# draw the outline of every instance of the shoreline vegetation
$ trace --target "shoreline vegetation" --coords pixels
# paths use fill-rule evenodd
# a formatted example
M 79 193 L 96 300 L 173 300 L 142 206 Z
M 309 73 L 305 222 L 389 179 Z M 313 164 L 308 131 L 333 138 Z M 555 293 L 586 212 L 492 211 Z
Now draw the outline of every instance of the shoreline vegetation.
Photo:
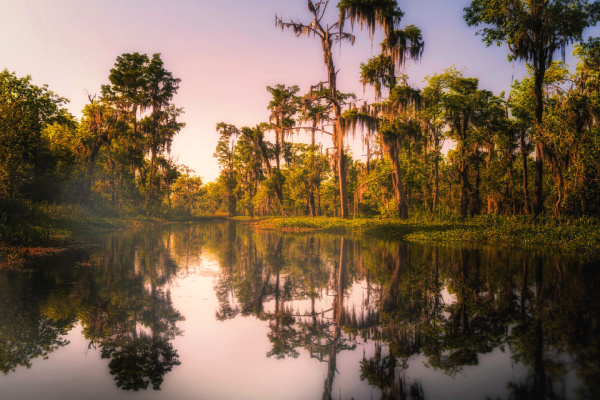
M 396 1 L 339 0 L 335 9 L 325 1 L 308 0 L 308 22 L 276 15 L 276 27 L 321 40 L 327 79 L 303 89 L 289 81 L 265 87 L 272 97 L 256 126 L 238 126 L 222 121 L 215 125 L 219 137 L 213 156 L 219 164 L 219 177 L 208 183 L 170 153 L 174 138 L 186 126 L 182 119 L 184 109 L 173 103 L 182 82 L 165 65 L 160 54 L 122 53 L 108 73 L 109 84 L 101 85 L 77 118 L 64 107 L 69 100 L 9 70 L 0 71 L 0 263 L 11 265 L 76 244 L 77 233 L 145 227 L 172 222 L 205 220 L 194 215 L 225 215 L 236 220 L 251 221 L 254 228 L 301 232 L 314 231 L 358 234 L 426 243 L 469 243 L 554 250 L 570 254 L 598 255 L 600 243 L 600 37 L 582 38 L 583 29 L 600 21 L 600 2 L 566 2 L 570 7 L 555 7 L 541 1 L 532 9 L 508 16 L 504 2 L 473 0 L 463 13 L 468 26 L 488 25 L 480 31 L 487 45 L 507 43 L 511 59 L 528 62 L 527 75 L 511 83 L 510 92 L 497 95 L 479 85 L 479 78 L 452 67 L 436 72 L 414 87 L 404 69 L 405 62 L 421 60 L 425 44 L 419 27 L 400 24 L 404 14 Z M 340 90 L 335 80 L 342 67 L 332 55 L 344 42 L 352 44 L 358 35 L 373 37 L 376 31 L 384 35 L 380 53 L 360 64 L 360 84 L 372 92 L 365 100 Z M 552 58 L 566 44 L 574 44 L 575 68 Z M 366 154 L 354 154 L 347 139 L 359 135 Z M 307 136 L 297 141 L 290 138 L 303 133 Z M 522 38 L 546 38 L 531 43 Z M 329 17 L 338 23 L 325 24 Z
M 600 221 L 591 217 L 568 218 L 521 216 L 481 216 L 465 220 L 450 217 L 439 218 L 423 215 L 406 220 L 383 218 L 358 218 L 346 219 L 330 217 L 258 217 L 192 216 L 173 213 L 160 216 L 122 215 L 108 213 L 99 215 L 77 206 L 70 206 L 19 202 L 18 207 L 13 205 L 13 213 L 3 213 L 0 222 L 0 267 L 20 268 L 34 258 L 58 253 L 67 249 L 86 245 L 76 240 L 77 236 L 87 232 L 150 228 L 156 226 L 174 223 L 230 220 L 251 225 L 254 230 L 269 230 L 281 232 L 307 233 L 357 234 L 389 240 L 402 240 L 419 243 L 454 245 L 492 245 L 500 248 L 509 246 L 521 249 L 550 249 L 573 255 L 592 255 L 600 253 Z
M 583 217 L 570 219 L 550 217 L 546 218 L 527 216 L 482 216 L 466 220 L 450 219 L 412 218 L 408 220 L 363 218 L 347 219 L 323 217 L 282 217 L 247 219 L 237 219 L 253 224 L 256 229 L 292 232 L 355 233 L 391 240 L 402 240 L 419 243 L 440 244 L 483 244 L 501 247 L 509 246 L 522 249 L 541 248 L 550 248 L 568 254 L 592 255 L 600 253 L 600 223 L 597 219 Z
M 19 268 L 34 258 L 58 253 L 73 247 L 86 246 L 75 238 L 87 232 L 106 232 L 130 229 L 144 229 L 166 224 L 184 222 L 197 222 L 224 219 L 218 216 L 193 216 L 173 212 L 158 216 L 118 214 L 114 212 L 97 213 L 76 205 L 60 205 L 22 201 L 16 201 L 8 205 L 3 203 L 4 212 L 0 209 L 0 268 L 5 267 Z

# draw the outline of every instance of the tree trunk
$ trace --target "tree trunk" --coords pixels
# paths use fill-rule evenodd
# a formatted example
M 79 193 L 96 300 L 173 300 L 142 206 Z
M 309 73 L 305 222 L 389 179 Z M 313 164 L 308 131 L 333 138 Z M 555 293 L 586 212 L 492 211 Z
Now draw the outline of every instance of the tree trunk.
M 86 170 L 86 174 L 82 196 L 82 201 L 80 202 L 84 205 L 89 206 L 91 197 L 91 189 L 93 181 L 93 177 L 95 169 L 95 161 L 100 150 L 100 146 L 94 146 L 91 150 Z
M 155 170 L 156 148 L 153 146 L 151 153 L 150 175 L 149 179 L 147 199 L 146 204 L 148 208 L 152 202 L 153 190 L 153 183 Z
M 381 139 L 381 144 L 389 159 L 392 167 L 392 177 L 394 192 L 397 201 L 398 217 L 403 220 L 408 218 L 408 205 L 406 199 L 406 195 L 403 183 L 398 154 L 399 152 L 397 146 L 399 145 L 393 140 L 388 140 L 382 136 Z
M 367 151 L 366 170 L 368 176 L 370 172 L 370 160 L 371 156 L 370 151 L 370 142 L 368 134 L 367 137 L 366 143 L 367 147 Z
M 110 170 L 109 182 L 111 193 L 111 203 L 112 207 L 116 207 L 116 192 L 115 171 L 115 167 L 114 162 L 111 158 L 110 162 L 111 172 Z
M 276 168 L 278 172 L 280 169 L 280 161 L 282 145 L 280 141 L 280 133 L 278 129 L 276 132 L 275 157 L 276 161 Z
M 536 151 L 535 170 L 535 183 L 534 202 L 533 206 L 534 210 L 534 213 L 536 216 L 542 213 L 544 208 L 543 201 L 543 163 L 542 159 L 543 157 L 543 153 L 542 144 L 538 142 L 535 147 Z
M 321 201 L 320 196 L 320 192 L 321 191 L 317 190 L 316 195 L 317 205 L 316 203 L 317 209 L 316 208 L 317 216 L 321 216 L 322 214 Z
M 565 188 L 565 184 L 562 172 L 557 164 L 556 168 L 555 179 L 557 187 L 557 199 L 554 212 L 555 216 L 557 217 L 561 215 L 561 209 L 563 204 L 566 197 Z
M 523 190 L 524 201 L 523 210 L 525 214 L 529 214 L 528 195 L 528 170 L 527 163 L 528 155 L 526 151 L 525 138 L 525 130 L 521 130 L 520 141 L 521 151 L 523 166 L 523 178 L 522 182 Z
M 460 172 L 461 193 L 460 200 L 460 211 L 462 219 L 467 217 L 470 200 L 469 202 L 470 192 L 469 171 L 468 164 L 463 160 Z
M 479 154 L 478 150 L 475 154 L 475 159 L 474 168 L 476 169 L 475 174 L 475 187 L 472 193 L 472 197 L 470 206 L 471 216 L 480 214 L 481 203 L 480 194 L 480 182 L 481 184 L 480 169 Z
M 347 196 L 346 164 L 343 146 L 343 138 L 340 138 L 341 144 L 338 149 L 337 155 L 338 159 L 338 174 L 340 186 L 340 204 L 341 218 L 349 218 L 349 212 Z
M 230 217 L 236 216 L 236 212 L 237 204 L 235 195 L 230 193 L 227 197 L 227 201 L 228 213 Z
M 392 175 L 395 194 L 398 206 L 398 215 L 400 219 L 404 220 L 408 218 L 408 206 L 406 201 L 406 197 L 401 175 L 400 166 L 398 161 L 393 163 L 393 173 Z
M 333 106 L 334 115 L 333 128 L 333 139 L 336 150 L 336 154 L 338 162 L 338 171 L 340 195 L 340 209 L 342 218 L 349 218 L 349 213 L 347 195 L 346 164 L 344 154 L 344 142 L 343 138 L 344 134 L 342 127 L 341 107 L 338 101 L 335 66 L 334 65 L 332 53 L 332 39 L 328 33 L 321 38 L 324 55 L 324 60 L 328 71 L 329 89 L 329 93 Z
M 313 217 L 317 216 L 317 214 L 315 202 L 315 197 L 313 188 L 311 183 L 309 190 L 308 202 L 310 214 Z
M 436 156 L 434 162 L 434 189 L 432 205 L 432 212 L 435 212 L 436 209 L 438 204 L 439 178 L 439 158 L 437 152 L 438 152 L 437 147 L 437 142 L 436 145 Z
M 543 108 L 543 83 L 545 72 L 545 58 L 542 53 L 541 55 L 537 55 L 537 60 L 534 60 L 535 80 L 534 95 L 536 104 L 535 105 L 536 131 L 536 143 L 535 148 L 536 152 L 535 171 L 535 188 L 533 210 L 536 216 L 542 213 L 544 209 L 543 192 L 543 151 L 542 140 Z
M 492 158 L 493 158 L 494 145 L 492 144 L 489 148 L 486 163 L 486 173 L 487 195 L 487 215 L 491 214 L 496 213 L 497 209 L 497 203 L 493 197 L 491 188 L 492 184 L 491 167 Z M 496 204 L 496 206 L 493 205 Z

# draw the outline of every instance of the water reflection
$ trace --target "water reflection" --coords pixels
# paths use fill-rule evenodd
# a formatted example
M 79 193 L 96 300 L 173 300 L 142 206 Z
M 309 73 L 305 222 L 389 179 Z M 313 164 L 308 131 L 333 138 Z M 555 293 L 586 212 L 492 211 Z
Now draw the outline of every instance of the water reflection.
M 179 353 L 193 350 L 174 347 L 174 338 L 186 334 L 179 328 L 185 317 L 175 307 L 170 290 L 194 278 L 199 266 L 215 261 L 213 289 L 217 305 L 213 316 L 226 334 L 227 321 L 249 318 L 265 328 L 266 358 L 280 364 L 307 357 L 322 369 L 321 398 L 360 397 L 343 387 L 342 371 L 348 370 L 343 354 L 363 353 L 355 367 L 364 393 L 384 399 L 420 399 L 441 397 L 444 393 L 442 375 L 460 382 L 484 366 L 482 360 L 500 352 L 509 355 L 515 367 L 511 378 L 498 387 L 483 388 L 480 397 L 523 399 L 600 398 L 595 380 L 600 376 L 599 275 L 597 263 L 538 253 L 527 253 L 486 248 L 432 247 L 358 237 L 329 236 L 320 234 L 284 235 L 272 232 L 255 232 L 243 225 L 229 222 L 209 225 L 184 225 L 133 233 L 104 234 L 92 239 L 99 245 L 81 254 L 64 254 L 36 273 L 0 273 L 0 368 L 5 374 L 18 373 L 19 367 L 29 367 L 36 358 L 52 358 L 52 352 L 69 344 L 65 337 L 77 324 L 90 349 L 98 350 L 117 386 L 124 390 L 161 389 L 165 376 L 181 363 Z M 207 361 L 227 371 L 229 366 L 220 364 L 218 355 L 206 354 Z M 473 397 L 469 387 L 464 388 L 463 398 Z
M 374 352 L 361 361 L 361 379 L 380 389 L 382 399 L 408 398 L 421 399 L 428 392 L 417 378 L 410 379 L 410 362 L 416 355 L 423 355 L 428 366 L 456 378 L 468 367 L 478 366 L 480 357 L 497 349 L 510 352 L 513 362 L 527 367 L 527 374 L 505 384 L 508 390 L 506 397 L 511 399 L 596 398 L 600 395 L 592 377 L 599 376 L 598 273 L 593 263 L 577 262 L 556 256 L 471 248 L 443 248 L 384 242 L 365 238 L 334 238 L 321 235 L 283 236 L 273 233 L 253 233 L 245 230 L 236 235 L 236 253 L 225 251 L 229 258 L 220 258 L 222 272 L 216 288 L 220 301 L 219 318 L 234 318 L 239 312 L 270 321 L 268 338 L 273 347 L 266 356 L 280 359 L 299 356 L 298 348 L 304 348 L 309 355 L 328 364 L 322 398 L 331 398 L 337 357 L 340 352 L 354 350 L 359 342 L 374 341 Z M 573 393 L 566 393 L 569 372 L 575 372 L 577 380 Z
M 145 236 L 141 240 L 131 235 L 105 235 L 100 238 L 100 246 L 86 255 L 89 261 L 77 262 L 71 257 L 62 257 L 55 261 L 59 266 L 50 271 L 40 272 L 30 275 L 7 273 L 0 275 L 0 283 L 6 290 L 1 291 L 3 298 L 0 317 L 3 321 L 0 336 L 0 367 L 5 374 L 19 366 L 30 367 L 32 358 L 41 357 L 47 358 L 52 351 L 69 343 L 63 338 L 78 319 L 89 348 L 99 348 L 103 359 L 109 359 L 109 370 L 119 388 L 135 391 L 148 388 L 159 389 L 166 373 L 179 363 L 178 354 L 170 342 L 180 332 L 175 323 L 184 319 L 173 306 L 169 291 L 162 288 L 173 279 L 177 266 L 171 255 L 168 239 L 165 244 L 157 231 L 157 237 Z
M 0 275 L 0 370 L 5 374 L 13 372 L 20 366 L 30 368 L 32 359 L 39 357 L 48 358 L 50 353 L 61 347 L 65 346 L 70 342 L 62 337 L 75 325 L 77 312 L 74 305 L 63 301 L 67 292 L 66 288 L 60 286 L 61 277 L 53 275 L 33 276 L 21 273 L 8 272 Z

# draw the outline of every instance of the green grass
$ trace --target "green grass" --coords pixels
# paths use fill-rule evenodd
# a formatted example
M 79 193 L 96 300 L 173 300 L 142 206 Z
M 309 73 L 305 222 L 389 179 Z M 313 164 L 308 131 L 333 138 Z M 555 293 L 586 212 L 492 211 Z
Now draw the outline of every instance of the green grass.
M 524 248 L 544 246 L 548 246 L 563 252 L 592 254 L 600 252 L 600 221 L 592 218 L 561 219 L 551 218 L 537 218 L 526 216 L 481 216 L 463 221 L 455 218 L 440 220 L 425 218 L 413 218 L 406 221 L 391 219 L 372 219 L 358 218 L 354 219 L 295 217 L 257 219 L 252 223 L 259 229 L 269 229 L 283 231 L 301 232 L 316 231 L 338 233 L 354 232 L 389 239 L 402 239 L 413 242 L 442 243 L 476 243 Z

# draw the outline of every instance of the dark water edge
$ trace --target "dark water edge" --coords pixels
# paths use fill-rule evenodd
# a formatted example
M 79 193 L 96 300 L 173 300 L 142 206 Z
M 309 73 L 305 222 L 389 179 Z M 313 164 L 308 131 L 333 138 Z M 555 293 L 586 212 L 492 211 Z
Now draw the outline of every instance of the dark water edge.
M 600 398 L 597 380 L 600 375 L 600 259 L 572 257 L 545 251 L 520 251 L 503 248 L 418 245 L 359 236 L 257 232 L 231 220 L 227 222 L 171 225 L 154 229 L 89 235 L 93 246 L 40 260 L 30 272 L 0 271 L 0 397 L 4 399 L 37 398 L 242 398 L 467 399 L 587 399 Z

